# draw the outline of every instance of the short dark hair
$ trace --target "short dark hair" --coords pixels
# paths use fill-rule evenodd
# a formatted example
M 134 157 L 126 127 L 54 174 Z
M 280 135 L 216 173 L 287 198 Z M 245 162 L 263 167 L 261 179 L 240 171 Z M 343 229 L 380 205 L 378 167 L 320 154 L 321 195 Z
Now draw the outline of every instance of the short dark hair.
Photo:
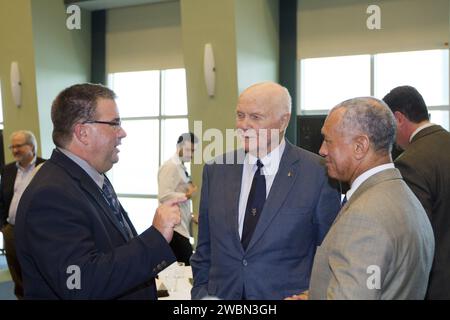
M 391 90 L 382 100 L 389 106 L 393 113 L 397 111 L 401 112 L 406 118 L 415 123 L 421 122 L 425 120 L 429 120 L 429 114 L 426 105 L 422 96 L 417 90 L 417 89 L 411 86 L 400 86 Z
M 199 143 L 198 142 L 198 138 L 191 132 L 187 133 L 183 133 L 182 135 L 180 135 L 177 141 L 177 146 L 179 146 L 186 142 L 190 142 L 193 144 Z
M 52 137 L 56 146 L 61 147 L 65 147 L 72 139 L 73 128 L 75 124 L 84 121 L 94 119 L 96 115 L 97 102 L 99 98 L 109 99 L 114 100 L 116 97 L 115 93 L 110 89 L 100 84 L 83 83 L 85 84 L 77 84 L 65 89 L 57 96 L 52 105 L 51 112 L 51 117 L 53 124 L 53 132 Z

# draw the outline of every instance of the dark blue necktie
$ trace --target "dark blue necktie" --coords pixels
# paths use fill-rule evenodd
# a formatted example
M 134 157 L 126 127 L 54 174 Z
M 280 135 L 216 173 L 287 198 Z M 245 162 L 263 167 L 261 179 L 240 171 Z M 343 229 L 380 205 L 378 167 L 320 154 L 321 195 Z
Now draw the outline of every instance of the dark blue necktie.
M 246 208 L 243 228 L 241 240 L 242 245 L 245 251 L 246 250 L 257 224 L 259 218 L 263 209 L 266 198 L 266 183 L 265 176 L 262 174 L 261 169 L 263 166 L 263 164 L 258 158 L 257 163 L 257 170 L 254 175 L 248 199 Z
M 128 239 L 132 238 L 131 237 L 131 234 L 129 229 L 128 229 L 126 225 L 120 209 L 120 205 L 116 194 L 112 186 L 107 178 L 105 178 L 104 181 L 102 190 L 111 210 L 125 233 L 126 234 Z
M 341 203 L 341 207 L 342 207 L 347 203 L 347 199 L 346 195 L 345 195 Z

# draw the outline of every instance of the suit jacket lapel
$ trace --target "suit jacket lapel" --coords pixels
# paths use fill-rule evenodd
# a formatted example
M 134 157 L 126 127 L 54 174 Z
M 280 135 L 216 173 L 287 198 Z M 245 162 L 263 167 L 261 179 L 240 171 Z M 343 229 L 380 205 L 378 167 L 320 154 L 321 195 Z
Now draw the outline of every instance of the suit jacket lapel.
M 279 168 L 274 180 L 260 217 L 251 240 L 247 248 L 247 251 L 251 249 L 253 245 L 257 242 L 269 225 L 279 212 L 279 211 L 282 206 L 285 199 L 296 180 L 299 173 L 298 170 L 298 165 L 295 165 L 300 159 L 294 155 L 292 146 L 287 140 L 286 142 L 285 150 L 280 162 Z
M 126 211 L 122 206 L 120 202 L 119 203 L 121 210 L 121 212 L 125 220 L 132 232 L 133 236 L 137 236 L 138 235 L 136 230 L 129 217 L 127 212 Z
M 231 206 L 231 212 L 226 212 L 228 220 L 228 225 L 232 226 L 233 239 L 237 245 L 237 247 L 242 248 L 239 235 L 239 227 L 238 223 L 239 217 L 239 204 L 241 185 L 243 170 L 243 164 L 239 162 L 235 164 L 225 165 L 228 169 L 224 171 L 224 186 L 227 186 L 228 192 L 225 191 L 225 203 L 229 203 Z
M 91 178 L 86 174 L 80 177 L 80 186 L 90 195 L 91 195 L 95 202 L 100 206 L 107 217 L 113 224 L 115 227 L 121 234 L 126 242 L 129 238 L 125 233 L 124 229 L 121 227 L 119 222 L 117 218 L 113 216 L 113 214 L 109 205 L 101 192 L 99 188 Z
M 110 221 L 115 227 L 122 236 L 126 242 L 128 238 L 123 229 L 118 222 L 116 217 L 114 217 L 108 204 L 106 199 L 103 196 L 100 189 L 86 172 L 74 162 L 69 158 L 61 152 L 54 150 L 50 159 L 60 166 L 75 180 L 79 181 L 80 187 L 101 207 L 103 212 Z M 127 222 L 129 221 L 127 218 Z

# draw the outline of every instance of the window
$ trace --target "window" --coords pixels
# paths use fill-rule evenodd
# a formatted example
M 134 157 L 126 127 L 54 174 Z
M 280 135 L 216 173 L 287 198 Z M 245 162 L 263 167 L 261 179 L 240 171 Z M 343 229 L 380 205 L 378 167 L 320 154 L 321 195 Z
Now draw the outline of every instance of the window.
M 341 101 L 357 96 L 365 96 L 370 95 L 370 55 L 359 55 L 357 56 L 350 56 L 323 58 L 305 59 L 301 61 L 301 93 L 300 97 L 302 109 L 315 110 L 328 110 Z
M 431 121 L 441 125 L 448 130 L 450 117 L 449 108 L 449 50 L 426 50 L 422 51 L 387 53 L 371 55 L 362 55 L 308 59 L 300 60 L 300 113 L 306 114 L 311 113 L 327 113 L 334 105 L 348 98 L 371 95 L 381 99 L 393 88 L 402 85 L 412 85 L 422 94 L 430 112 Z
M 119 161 L 108 174 L 122 204 L 127 211 L 139 234 L 152 224 L 153 216 L 158 204 L 157 195 L 158 191 L 157 178 L 158 170 L 162 163 L 175 154 L 177 137 L 188 130 L 186 80 L 184 69 L 170 69 L 168 70 L 158 70 L 134 72 L 114 73 L 109 75 L 109 85 L 117 94 L 117 102 L 124 129 L 128 136 L 123 139 L 120 148 Z

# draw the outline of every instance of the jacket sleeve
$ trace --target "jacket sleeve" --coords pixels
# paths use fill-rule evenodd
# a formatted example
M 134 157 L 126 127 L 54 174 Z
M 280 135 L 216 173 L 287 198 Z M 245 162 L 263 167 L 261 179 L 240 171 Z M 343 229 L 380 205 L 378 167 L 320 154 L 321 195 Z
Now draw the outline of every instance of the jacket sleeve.
M 0 171 L 0 230 L 6 223 L 6 221 L 8 216 L 8 212 L 6 212 L 6 209 L 4 195 L 4 187 L 5 189 L 4 180 L 4 166 Z
M 209 201 L 208 196 L 209 182 L 208 171 L 209 165 L 205 165 L 203 171 L 200 208 L 199 209 L 199 223 L 198 242 L 195 253 L 192 257 L 190 261 L 193 273 L 194 283 L 191 292 L 192 299 L 200 299 L 208 295 L 208 290 L 209 272 L 211 260 L 210 253 L 211 253 L 210 240 L 208 210 L 208 203 Z
M 340 193 L 334 185 L 335 181 L 331 180 L 324 174 L 323 182 L 321 187 L 313 221 L 316 226 L 317 230 L 316 246 L 320 246 L 327 233 L 334 221 L 337 215 L 340 210 Z
M 22 247 L 22 258 L 28 260 L 32 259 L 38 271 L 59 298 L 64 299 L 116 299 L 153 279 L 162 268 L 168 266 L 176 260 L 167 242 L 155 228 L 151 227 L 128 242 L 118 246 L 111 242 L 111 250 L 103 251 L 98 249 L 93 221 L 99 218 L 97 214 L 98 208 L 87 198 L 80 198 L 80 194 L 66 187 L 47 186 L 38 188 L 32 195 L 25 192 L 20 204 L 18 215 L 20 219 L 16 224 L 17 235 L 16 240 L 20 241 L 19 248 Z M 78 270 L 80 289 L 74 290 L 69 285 L 72 280 L 73 270 Z
M 331 278 L 327 290 L 327 299 L 332 300 L 369 300 L 380 299 L 382 290 L 379 290 L 383 285 L 386 274 L 390 271 L 393 252 L 394 251 L 391 239 L 384 229 L 373 219 L 368 216 L 355 212 L 351 212 L 352 219 L 341 219 L 339 222 L 340 231 L 333 241 L 334 245 L 330 252 L 328 261 L 331 272 Z

